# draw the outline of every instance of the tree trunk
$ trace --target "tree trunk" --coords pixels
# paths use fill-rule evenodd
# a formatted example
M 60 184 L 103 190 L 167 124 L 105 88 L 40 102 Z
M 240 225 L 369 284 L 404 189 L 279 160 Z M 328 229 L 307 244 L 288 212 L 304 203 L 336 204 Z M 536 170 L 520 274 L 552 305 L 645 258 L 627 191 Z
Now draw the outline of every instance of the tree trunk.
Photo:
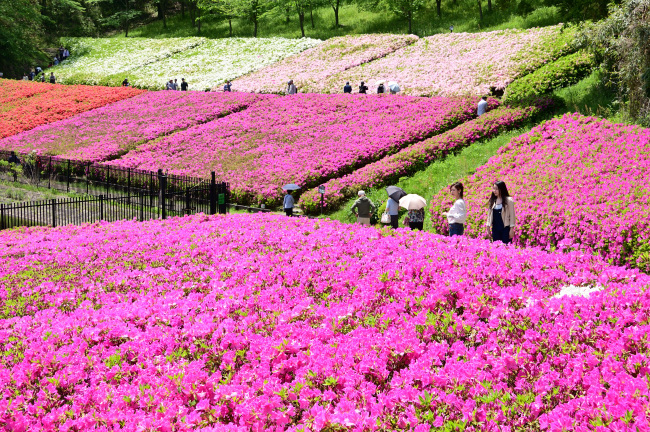
M 285 14 L 286 18 L 285 23 L 288 24 L 290 23 L 290 9 L 288 6 L 285 11 Z
M 258 28 L 258 21 L 257 16 L 254 16 L 253 20 L 254 26 L 254 32 L 253 37 L 257 38 Z
M 229 37 L 232 37 L 232 19 L 230 18 L 228 19 L 229 25 Z
M 408 33 L 411 34 L 412 34 L 412 12 L 408 13 Z
M 436 9 L 438 18 L 441 18 L 441 4 L 442 0 L 436 0 Z
M 304 24 L 304 12 L 299 12 L 299 21 L 301 32 L 303 38 L 305 37 Z
M 190 17 L 193 29 L 195 26 L 196 28 L 196 14 L 197 8 L 195 3 L 191 1 L 190 6 Z
M 339 28 L 340 27 L 339 22 L 339 0 L 337 0 L 335 4 L 337 6 L 332 6 L 334 11 L 335 21 L 335 28 Z
M 167 29 L 166 16 L 166 0 L 161 0 L 162 7 L 161 7 L 163 22 L 163 28 L 166 29 Z
M 182 19 L 186 18 L 185 17 L 185 0 L 181 0 L 181 7 Z
M 41 0 L 41 15 L 46 15 L 47 13 L 47 0 Z
M 480 19 L 482 22 L 483 16 L 481 0 L 477 0 L 479 12 Z
M 201 26 L 202 22 L 200 18 L 201 18 L 201 11 L 198 7 L 197 9 L 198 19 L 198 23 L 197 34 L 200 35 L 201 33 Z
M 492 0 L 488 0 L 488 12 L 491 12 L 492 10 Z
M 313 9 L 310 8 L 310 12 L 311 26 L 312 29 L 315 29 L 313 14 Z
M 126 11 L 125 30 L 125 37 L 128 37 L 129 27 L 129 0 L 126 0 Z

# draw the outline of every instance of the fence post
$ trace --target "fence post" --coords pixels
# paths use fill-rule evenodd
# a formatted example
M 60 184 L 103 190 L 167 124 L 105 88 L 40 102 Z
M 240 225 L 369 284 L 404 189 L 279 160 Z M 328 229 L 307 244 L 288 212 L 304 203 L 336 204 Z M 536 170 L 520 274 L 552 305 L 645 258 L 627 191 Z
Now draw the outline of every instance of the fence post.
M 55 227 L 56 227 L 56 200 L 54 199 L 51 200 L 52 212 L 52 226 Z
M 162 169 L 158 169 L 159 189 L 159 205 L 161 209 L 161 217 L 163 220 L 166 219 L 166 194 L 167 178 L 163 173 Z
M 140 211 L 140 221 L 144 221 L 144 192 L 140 191 L 139 197 Z
M 0 230 L 4 230 L 6 228 L 5 224 L 4 205 L 5 204 L 0 204 Z
M 105 219 L 104 218 L 103 203 L 104 195 L 101 195 L 100 193 L 99 197 L 100 213 L 100 221 Z
M 210 205 L 210 214 L 212 215 L 216 214 L 217 210 L 217 201 L 216 180 L 216 176 L 214 171 L 212 171 L 211 174 L 210 193 L 209 191 L 210 197 L 209 195 Z
M 131 183 L 131 168 L 128 168 L 127 171 L 127 202 L 130 204 Z
M 227 212 L 228 202 L 228 198 L 227 187 L 225 182 L 221 182 L 219 186 L 218 202 L 218 206 L 219 214 L 226 214 Z
M 67 180 L 67 184 L 66 191 L 69 192 L 70 177 L 71 175 L 70 159 L 68 159 L 67 169 L 68 171 Z
M 190 215 L 191 213 L 191 205 L 189 188 L 186 188 L 185 193 L 185 211 L 186 215 Z
M 106 174 L 106 195 L 108 195 L 109 191 L 109 182 L 110 172 L 110 168 L 107 164 L 106 169 L 107 167 Z
M 89 182 L 90 170 L 92 163 L 89 163 L 88 167 L 86 169 L 86 193 L 88 196 L 89 192 Z
M 51 189 L 51 185 L 52 167 L 52 158 L 50 155 L 49 162 L 49 167 L 48 174 L 49 172 L 48 179 L 48 189 Z

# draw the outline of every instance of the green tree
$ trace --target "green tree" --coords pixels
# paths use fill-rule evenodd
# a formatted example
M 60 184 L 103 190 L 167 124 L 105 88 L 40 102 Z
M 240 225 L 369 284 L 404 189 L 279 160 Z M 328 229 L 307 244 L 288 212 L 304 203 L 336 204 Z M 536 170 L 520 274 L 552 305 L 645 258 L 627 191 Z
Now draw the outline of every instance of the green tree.
M 582 46 L 592 50 L 604 73 L 606 84 L 617 90 L 624 114 L 645 126 L 650 126 L 650 0 L 624 0 L 623 5 L 612 5 L 609 17 L 595 24 L 587 24 L 579 36 L 578 41 Z
M 394 13 L 398 16 L 405 19 L 408 24 L 408 33 L 412 33 L 412 24 L 414 17 L 419 10 L 424 6 L 424 0 L 385 0 L 386 5 L 390 11 Z
M 0 54 L 0 70 L 4 73 L 5 77 L 20 76 L 30 64 L 39 54 L 37 46 L 43 37 L 42 17 L 39 3 L 33 0 L 0 1 Z
M 607 16 L 608 12 L 608 5 L 611 3 L 616 3 L 620 4 L 620 0 L 545 0 L 545 4 L 558 7 L 561 15 L 569 22 L 579 22 L 589 20 L 598 20 Z

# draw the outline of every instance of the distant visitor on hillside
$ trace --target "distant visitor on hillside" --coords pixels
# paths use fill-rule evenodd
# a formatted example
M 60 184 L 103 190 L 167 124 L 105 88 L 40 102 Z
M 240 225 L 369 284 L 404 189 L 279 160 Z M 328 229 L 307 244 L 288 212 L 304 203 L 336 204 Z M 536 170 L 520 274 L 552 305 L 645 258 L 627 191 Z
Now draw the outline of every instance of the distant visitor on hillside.
M 477 115 L 480 116 L 486 113 L 488 104 L 487 101 L 487 96 L 483 96 L 481 100 L 480 102 L 479 100 L 477 111 Z
M 53 61 L 53 65 L 55 65 L 55 66 L 59 64 L 59 61 L 57 57 L 54 57 Z
M 125 87 L 129 87 L 130 85 L 129 80 L 128 82 L 128 78 L 125 78 L 122 83 L 122 86 Z
M 173 80 L 171 79 L 170 78 L 169 82 L 166 83 L 166 88 L 164 89 L 169 90 L 173 90 Z
M 293 80 L 290 80 L 288 83 L 287 90 L 287 94 L 292 95 L 297 93 L 297 88 L 294 84 Z
M 464 225 L 467 215 L 466 205 L 463 198 L 464 185 L 460 182 L 456 182 L 450 186 L 450 193 L 454 199 L 454 203 L 449 211 L 441 214 L 448 219 L 449 227 L 449 236 L 463 235 L 464 231 Z
M 370 225 L 371 208 L 374 212 L 375 206 L 371 200 L 366 197 L 365 192 L 361 190 L 358 193 L 359 198 L 355 202 L 351 208 L 351 210 L 357 218 L 357 222 L 363 225 Z
M 223 91 L 226 92 L 231 92 L 232 90 L 232 85 L 230 81 L 227 81 L 225 85 L 224 86 Z
M 366 94 L 368 89 L 369 88 L 365 85 L 364 81 L 361 81 L 359 88 L 359 93 L 362 94 Z
M 500 241 L 505 244 L 509 244 L 514 236 L 514 232 L 516 221 L 515 208 L 515 204 L 507 189 L 506 184 L 502 181 L 498 181 L 494 183 L 492 192 L 487 205 L 488 209 L 487 215 L 486 230 L 487 234 L 492 236 L 492 241 Z
M 49 80 L 51 84 L 55 84 L 56 83 L 56 79 L 54 74 L 52 71 L 51 74 L 49 78 Z
M 173 86 L 173 90 L 180 90 L 177 79 L 174 79 Z
M 283 206 L 286 216 L 292 216 L 293 214 L 293 210 L 295 203 L 291 190 L 287 190 L 285 195 L 284 197 Z
M 16 151 L 11 151 L 10 158 L 9 156 L 8 161 L 9 163 L 20 164 L 20 160 L 17 156 L 15 152 Z
M 381 94 L 385 93 L 385 88 L 383 82 L 382 82 L 378 85 L 377 90 L 377 94 Z
M 343 89 L 344 93 L 348 93 L 351 94 L 352 92 L 352 87 L 349 82 L 346 82 L 346 83 Z
M 188 89 L 188 84 L 185 79 L 186 78 L 182 78 L 181 87 L 181 91 L 187 91 Z

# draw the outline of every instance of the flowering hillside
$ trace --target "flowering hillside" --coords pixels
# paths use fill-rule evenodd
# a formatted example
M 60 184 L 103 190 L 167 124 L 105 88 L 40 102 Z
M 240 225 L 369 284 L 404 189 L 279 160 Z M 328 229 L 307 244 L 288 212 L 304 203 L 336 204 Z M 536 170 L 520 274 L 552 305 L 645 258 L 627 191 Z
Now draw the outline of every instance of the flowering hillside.
M 80 86 L 70 86 L 52 85 L 48 83 L 38 83 L 27 81 L 17 81 L 0 79 L 0 138 L 10 136 L 33 128 L 37 126 L 68 118 L 80 113 L 140 94 L 142 90 L 130 88 L 119 88 Z
M 334 74 L 384 56 L 417 41 L 417 35 L 372 34 L 336 37 L 327 40 L 315 47 L 287 58 L 277 63 L 233 81 L 233 89 L 239 91 L 273 93 L 280 93 L 285 92 L 288 80 L 292 79 L 300 91 L 310 92 L 321 90 L 322 82 L 328 77 Z M 338 88 L 325 90 L 329 93 L 341 93 L 344 82 Z
M 417 98 L 396 96 L 368 97 L 361 95 L 333 95 L 302 94 L 289 97 L 271 96 L 245 110 L 144 145 L 109 164 L 125 167 L 153 170 L 163 168 L 171 173 L 207 177 L 211 171 L 216 171 L 218 177 L 228 179 L 238 203 L 251 200 L 275 203 L 281 198 L 281 185 L 293 183 L 306 187 L 313 186 L 329 178 L 350 172 L 355 168 L 380 158 L 386 154 L 462 123 L 474 116 L 476 101 L 465 99 L 431 98 Z
M 41 126 L 29 131 L 0 140 L 0 149 L 14 150 L 25 153 L 33 150 L 40 154 L 57 155 L 76 160 L 82 160 L 95 162 L 117 157 L 134 148 L 139 144 L 181 129 L 200 124 L 245 108 L 256 101 L 264 99 L 264 96 L 240 93 L 221 94 L 198 92 L 147 92 L 134 97 L 71 117 L 67 119 Z
M 634 126 L 613 124 L 608 121 L 574 114 L 549 121 L 514 139 L 473 175 L 463 180 L 468 208 L 468 225 L 465 234 L 483 237 L 486 214 L 485 206 L 494 181 L 501 179 L 505 181 L 516 202 L 517 222 L 515 241 L 521 245 L 582 249 L 596 251 L 609 260 L 621 264 L 628 264 L 650 272 L 650 130 Z M 449 193 L 444 189 L 432 199 L 432 222 L 439 233 L 447 232 L 446 220 L 439 214 L 448 209 Z
M 527 30 L 504 30 L 480 33 L 458 33 L 440 34 L 424 38 L 383 58 L 331 76 L 322 82 L 316 91 L 329 92 L 339 92 L 346 81 L 358 84 L 362 80 L 368 84 L 371 92 L 376 92 L 376 80 L 397 81 L 404 94 L 425 96 L 432 95 L 450 96 L 455 95 L 481 95 L 489 93 L 491 86 L 501 90 L 516 78 L 530 72 L 570 51 L 571 31 L 562 32 L 560 26 L 554 26 Z
M 196 431 L 305 430 L 464 430 L 473 431 L 522 430 L 599 430 L 648 431 L 649 396 L 647 344 L 650 276 L 607 265 L 597 257 L 584 253 L 548 254 L 536 249 L 525 250 L 466 238 L 447 238 L 404 230 L 385 231 L 330 222 L 262 215 L 211 217 L 200 215 L 145 223 L 129 222 L 49 229 L 40 228 L 0 232 L 0 393 L 0 427 L 8 431 L 57 430 Z
M 182 77 L 188 81 L 191 90 L 204 90 L 223 82 L 253 71 L 320 44 L 320 40 L 304 38 L 300 39 L 270 38 L 232 38 L 213 40 L 195 38 L 145 39 L 147 38 L 109 39 L 69 38 L 65 40 L 71 44 L 72 58 L 53 70 L 64 83 L 104 84 L 118 86 L 126 77 L 134 86 L 150 89 L 165 89 L 165 83 L 171 79 L 177 79 L 180 84 Z
M 118 86 L 131 70 L 160 60 L 169 57 L 178 52 L 186 51 L 207 42 L 206 38 L 194 37 L 190 38 L 162 38 L 158 39 L 140 38 L 62 38 L 62 42 L 69 50 L 71 54 L 70 58 L 47 72 L 53 71 L 60 82 L 67 84 L 109 85 Z

